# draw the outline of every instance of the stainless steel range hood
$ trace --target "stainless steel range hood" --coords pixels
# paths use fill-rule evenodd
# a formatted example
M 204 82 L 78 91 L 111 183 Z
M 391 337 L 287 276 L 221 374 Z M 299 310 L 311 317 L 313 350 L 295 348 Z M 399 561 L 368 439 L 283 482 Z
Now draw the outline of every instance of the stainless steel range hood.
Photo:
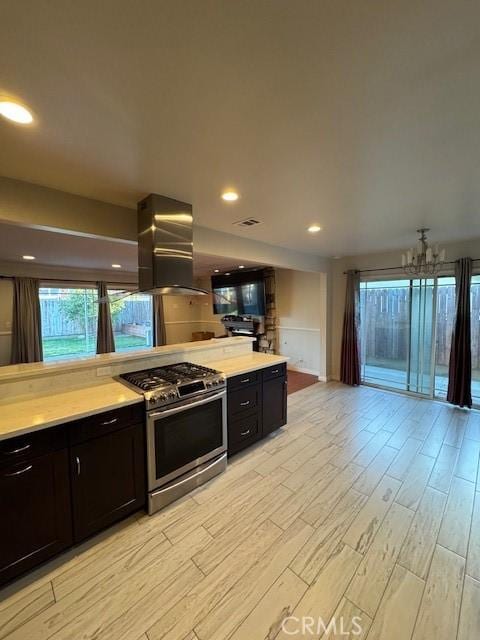
M 160 295 L 206 295 L 209 291 L 195 287 L 193 283 L 193 228 L 192 205 L 156 194 L 151 194 L 138 203 L 138 247 L 139 291 Z

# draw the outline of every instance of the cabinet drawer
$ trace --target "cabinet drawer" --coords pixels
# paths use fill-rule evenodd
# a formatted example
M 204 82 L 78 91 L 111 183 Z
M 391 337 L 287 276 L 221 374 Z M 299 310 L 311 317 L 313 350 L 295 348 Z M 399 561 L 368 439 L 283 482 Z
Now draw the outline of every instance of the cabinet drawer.
M 238 375 L 228 379 L 227 387 L 229 390 L 233 390 L 248 386 L 259 382 L 259 371 L 253 371 L 242 375 Z
M 276 377 L 281 376 L 286 376 L 286 363 L 282 363 L 263 369 L 263 381 L 269 380 Z
M 144 403 L 139 403 L 118 409 L 97 414 L 71 423 L 70 426 L 70 440 L 71 444 L 77 444 L 118 430 L 134 424 L 144 423 Z
M 30 459 L 67 447 L 67 430 L 65 426 L 47 428 L 30 434 L 28 434 L 1 441 L 0 442 L 0 466 L 3 466 Z
M 228 443 L 229 447 L 244 441 L 249 440 L 258 436 L 260 431 L 259 426 L 259 417 L 257 413 L 252 415 L 230 421 L 228 425 Z
M 227 400 L 228 416 L 235 416 L 243 412 L 247 413 L 258 408 L 260 404 L 260 385 L 254 385 L 228 393 Z

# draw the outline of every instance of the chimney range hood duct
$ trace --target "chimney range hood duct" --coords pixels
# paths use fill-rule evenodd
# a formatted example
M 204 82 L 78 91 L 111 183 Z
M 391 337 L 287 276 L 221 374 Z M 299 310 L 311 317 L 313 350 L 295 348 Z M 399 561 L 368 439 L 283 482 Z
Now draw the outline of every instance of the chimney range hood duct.
M 156 194 L 151 194 L 138 203 L 138 247 L 139 291 L 159 295 L 204 295 L 210 292 L 193 286 L 193 228 L 192 205 Z

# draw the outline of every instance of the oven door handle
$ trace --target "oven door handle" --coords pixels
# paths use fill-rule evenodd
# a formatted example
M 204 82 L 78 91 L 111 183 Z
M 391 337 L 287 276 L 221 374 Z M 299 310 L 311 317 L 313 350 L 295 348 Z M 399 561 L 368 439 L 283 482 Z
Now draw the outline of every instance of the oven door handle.
M 154 420 L 160 418 L 164 418 L 186 410 L 192 408 L 207 404 L 216 400 L 224 398 L 226 395 L 226 390 L 221 391 L 223 392 L 201 399 L 197 401 L 186 403 L 171 409 L 167 409 L 162 411 L 152 412 L 147 413 L 148 420 Z

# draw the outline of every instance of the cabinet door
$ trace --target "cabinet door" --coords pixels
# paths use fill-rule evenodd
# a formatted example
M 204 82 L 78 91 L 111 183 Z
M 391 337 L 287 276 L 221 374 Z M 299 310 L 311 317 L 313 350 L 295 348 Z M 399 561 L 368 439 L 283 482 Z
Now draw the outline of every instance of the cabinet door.
M 287 383 L 284 376 L 268 380 L 263 382 L 263 405 L 262 409 L 263 415 L 263 436 L 286 424 L 287 406 Z
M 71 447 L 72 498 L 74 521 L 74 540 L 78 542 L 142 507 L 145 502 L 145 465 L 144 428 L 142 424 L 129 427 Z
M 5 582 L 60 552 L 72 543 L 72 523 L 70 497 L 68 451 L 64 449 L 36 458 L 6 466 L 0 467 L 0 497 L 2 526 L 0 528 L 0 583 Z

